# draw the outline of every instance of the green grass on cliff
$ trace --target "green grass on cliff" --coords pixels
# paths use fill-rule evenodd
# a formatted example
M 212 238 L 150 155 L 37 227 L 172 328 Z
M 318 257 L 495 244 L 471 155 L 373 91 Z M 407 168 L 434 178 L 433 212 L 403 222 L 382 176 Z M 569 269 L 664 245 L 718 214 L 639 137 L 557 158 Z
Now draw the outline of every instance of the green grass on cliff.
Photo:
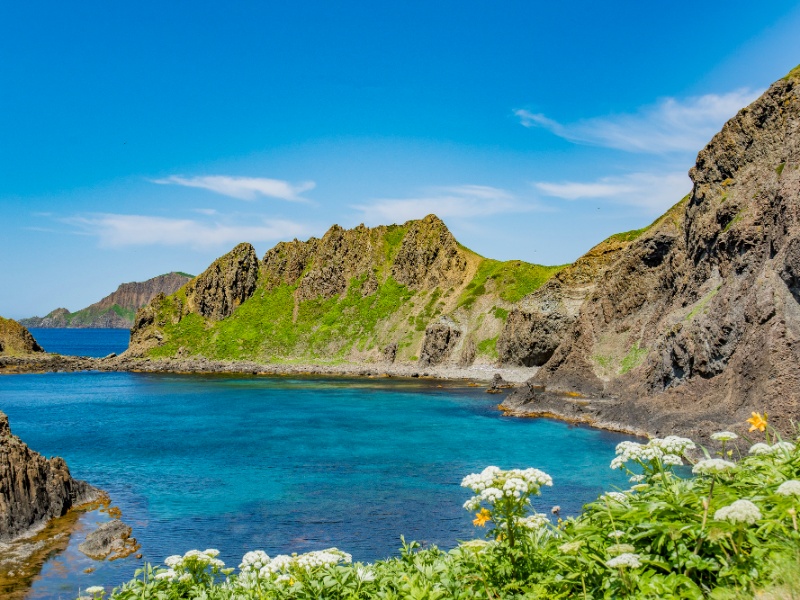
M 297 359 L 341 359 L 352 350 L 363 351 L 382 347 L 392 341 L 401 341 L 413 335 L 381 331 L 381 327 L 392 315 L 407 312 L 415 293 L 391 278 L 382 284 L 374 294 L 362 297 L 360 290 L 366 276 L 352 280 L 345 296 L 326 299 L 313 299 L 298 303 L 295 317 L 295 285 L 280 285 L 268 291 L 260 290 L 225 320 L 208 324 L 198 315 L 190 314 L 174 325 L 170 318 L 175 312 L 174 306 L 164 306 L 159 311 L 166 323 L 161 327 L 166 343 L 150 352 L 153 357 L 173 356 L 182 347 L 190 352 L 211 358 L 228 359 L 286 360 Z M 436 298 L 433 294 L 427 305 L 434 307 Z M 171 305 L 171 299 L 166 299 L 164 304 Z
M 545 266 L 528 263 L 521 261 L 507 261 L 503 262 L 491 259 L 483 259 L 475 275 L 464 291 L 459 299 L 458 305 L 468 308 L 481 296 L 492 290 L 502 299 L 508 302 L 516 302 L 537 289 L 567 265 L 553 266 Z

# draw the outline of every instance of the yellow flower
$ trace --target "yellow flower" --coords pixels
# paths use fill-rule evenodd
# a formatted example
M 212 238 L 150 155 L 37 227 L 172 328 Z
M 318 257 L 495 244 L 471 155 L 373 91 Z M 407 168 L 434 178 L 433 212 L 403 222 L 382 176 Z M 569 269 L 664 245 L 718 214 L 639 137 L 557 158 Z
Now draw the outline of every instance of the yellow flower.
M 763 432 L 766 428 L 767 424 L 767 415 L 765 412 L 763 416 L 756 412 L 752 412 L 752 417 L 745 422 L 751 425 L 749 432 L 758 430 Z
M 476 517 L 473 521 L 473 524 L 476 526 L 484 527 L 487 522 L 492 520 L 490 511 L 483 507 L 480 512 L 476 513 Z

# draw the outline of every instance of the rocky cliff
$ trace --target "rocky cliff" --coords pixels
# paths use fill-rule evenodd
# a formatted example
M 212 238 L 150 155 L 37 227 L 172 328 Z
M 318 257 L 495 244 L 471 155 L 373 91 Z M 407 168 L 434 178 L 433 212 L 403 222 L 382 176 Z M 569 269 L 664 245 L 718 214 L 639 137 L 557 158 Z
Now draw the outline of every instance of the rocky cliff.
M 202 274 L 171 296 L 159 296 L 137 314 L 128 355 L 157 357 L 197 355 L 217 359 L 332 361 L 451 363 L 470 364 L 476 360 L 494 364 L 497 358 L 496 344 L 506 316 L 520 298 L 538 288 L 561 268 L 534 265 L 520 261 L 501 262 L 483 258 L 460 245 L 440 219 L 433 216 L 399 225 L 368 228 L 362 225 L 348 231 L 335 225 L 321 238 L 279 243 L 259 261 L 251 245 L 243 243 L 218 260 Z
M 44 317 L 33 317 L 21 320 L 22 324 L 28 327 L 61 328 L 118 328 L 127 329 L 132 326 L 136 310 L 148 304 L 157 294 L 172 294 L 192 278 L 184 273 L 172 272 L 141 282 L 122 283 L 116 291 L 90 306 L 72 313 L 66 308 L 57 308 Z
M 16 356 L 25 355 L 33 353 L 43 352 L 43 350 L 36 341 L 27 329 L 19 323 L 13 320 L 0 317 L 0 356 Z
M 47 459 L 31 449 L 11 432 L 7 416 L 0 411 L 0 542 L 6 542 L 42 525 L 53 518 L 63 516 L 70 508 L 95 499 L 99 492 L 87 483 L 73 479 L 64 460 L 58 457 Z
M 755 410 L 766 411 L 785 429 L 800 416 L 800 172 L 800 68 L 771 86 L 760 98 L 733 117 L 700 153 L 690 173 L 694 186 L 689 197 L 617 253 L 612 268 L 596 279 L 571 320 L 561 331 L 559 343 L 532 382 L 554 391 L 578 391 L 590 397 L 606 397 L 606 406 L 596 405 L 592 419 L 631 423 L 649 431 L 673 429 L 702 432 L 709 423 L 739 425 Z M 504 336 L 504 358 L 520 362 L 545 358 L 536 348 L 554 346 L 546 335 L 554 320 L 541 290 L 532 299 L 529 322 L 519 315 L 510 321 Z M 523 392 L 508 407 L 519 408 L 533 397 Z

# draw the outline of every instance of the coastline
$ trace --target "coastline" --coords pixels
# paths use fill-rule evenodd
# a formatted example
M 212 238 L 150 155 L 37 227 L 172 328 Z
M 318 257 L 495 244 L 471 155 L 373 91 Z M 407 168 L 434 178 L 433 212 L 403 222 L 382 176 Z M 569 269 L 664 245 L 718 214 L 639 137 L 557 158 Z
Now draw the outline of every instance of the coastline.
M 508 383 L 517 384 L 525 382 L 537 372 L 537 367 L 499 367 L 481 364 L 464 367 L 447 365 L 423 366 L 414 364 L 366 363 L 315 364 L 311 363 L 262 363 L 251 361 L 221 361 L 198 358 L 141 359 L 122 356 L 99 358 L 46 354 L 42 356 L 0 357 L 0 374 L 12 374 L 83 371 L 169 373 L 216 373 L 262 375 L 311 375 L 373 377 L 422 378 L 484 382 L 491 382 L 497 373 Z
M 203 358 L 179 358 L 157 359 L 114 356 L 99 358 L 46 354 L 15 357 L 0 357 L 0 375 L 87 371 L 192 374 L 220 374 L 262 376 L 306 376 L 420 379 L 462 382 L 473 387 L 486 387 L 489 393 L 507 392 L 498 401 L 498 408 L 506 416 L 518 418 L 548 418 L 646 438 L 681 435 L 702 443 L 709 441 L 711 433 L 722 430 L 743 431 L 741 423 L 723 412 L 696 409 L 680 410 L 650 398 L 623 398 L 611 396 L 585 396 L 578 392 L 548 390 L 529 381 L 539 370 L 535 367 L 499 367 L 486 364 L 475 364 L 469 367 L 450 365 L 423 366 L 415 364 L 365 363 L 262 363 L 251 361 L 220 361 Z

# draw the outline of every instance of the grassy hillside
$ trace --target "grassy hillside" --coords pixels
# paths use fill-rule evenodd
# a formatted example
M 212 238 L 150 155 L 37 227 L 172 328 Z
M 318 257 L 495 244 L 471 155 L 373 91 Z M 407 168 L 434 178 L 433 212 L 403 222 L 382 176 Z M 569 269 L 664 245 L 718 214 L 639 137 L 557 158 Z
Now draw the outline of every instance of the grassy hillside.
M 546 267 L 519 261 L 502 262 L 483 258 L 457 243 L 441 221 L 434 219 L 378 228 L 332 229 L 322 239 L 278 244 L 260 261 L 256 290 L 227 317 L 216 321 L 187 308 L 199 304 L 193 287 L 186 286 L 171 296 L 154 300 L 150 307 L 154 314 L 153 325 L 158 331 L 159 343 L 144 353 L 153 357 L 198 355 L 216 359 L 250 359 L 264 361 L 319 361 L 382 360 L 385 347 L 397 344 L 396 361 L 417 361 L 427 327 L 444 317 L 463 333 L 452 354 L 452 361 L 496 360 L 496 340 L 512 304 L 541 285 L 562 267 Z M 221 259 L 200 278 L 229 268 L 230 259 Z

